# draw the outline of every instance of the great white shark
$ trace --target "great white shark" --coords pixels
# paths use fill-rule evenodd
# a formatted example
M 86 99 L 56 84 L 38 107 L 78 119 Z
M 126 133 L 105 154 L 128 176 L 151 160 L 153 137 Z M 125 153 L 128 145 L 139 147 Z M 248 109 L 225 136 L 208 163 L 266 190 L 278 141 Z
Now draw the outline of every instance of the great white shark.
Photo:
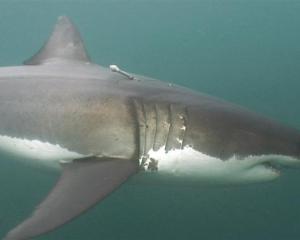
M 55 186 L 46 198 L 37 206 L 32 215 L 6 235 L 5 240 L 22 240 L 29 239 L 53 230 L 71 220 L 104 198 L 123 183 L 131 176 L 138 173 L 154 179 L 162 176 L 161 181 L 170 182 L 175 181 L 184 184 L 222 184 L 226 185 L 255 183 L 269 181 L 278 178 L 285 167 L 300 167 L 300 131 L 282 125 L 273 120 L 255 113 L 237 105 L 169 83 L 129 73 L 115 65 L 105 68 L 91 62 L 78 32 L 68 17 L 60 17 L 51 36 L 39 52 L 21 66 L 0 67 L 0 151 L 17 157 L 33 164 L 61 170 L 62 174 Z

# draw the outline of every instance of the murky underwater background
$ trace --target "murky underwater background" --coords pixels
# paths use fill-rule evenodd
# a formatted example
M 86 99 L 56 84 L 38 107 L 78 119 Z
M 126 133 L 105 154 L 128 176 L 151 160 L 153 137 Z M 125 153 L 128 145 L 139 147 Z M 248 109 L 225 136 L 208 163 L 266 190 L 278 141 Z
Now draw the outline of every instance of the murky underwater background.
M 181 84 L 243 105 L 272 117 L 291 126 L 300 128 L 300 13 L 300 1 L 260 0 L 186 0 L 129 0 L 61 1 L 55 0 L 33 1 L 0 0 L 0 66 L 17 65 L 37 51 L 48 36 L 58 16 L 64 14 L 70 16 L 79 28 L 93 61 L 102 65 L 117 64 L 126 70 Z M 68 240 L 98 239 L 113 240 L 194 239 L 219 240 L 300 240 L 300 171 L 290 171 L 285 172 L 280 180 L 272 183 L 231 188 L 211 189 L 183 188 L 127 184 L 93 209 L 66 226 L 46 236 L 37 238 L 43 240 L 63 239 Z M 44 196 L 56 181 L 57 176 L 36 170 L 21 164 L 6 156 L 1 156 L 0 167 L 0 237 L 29 214 L 33 208 Z

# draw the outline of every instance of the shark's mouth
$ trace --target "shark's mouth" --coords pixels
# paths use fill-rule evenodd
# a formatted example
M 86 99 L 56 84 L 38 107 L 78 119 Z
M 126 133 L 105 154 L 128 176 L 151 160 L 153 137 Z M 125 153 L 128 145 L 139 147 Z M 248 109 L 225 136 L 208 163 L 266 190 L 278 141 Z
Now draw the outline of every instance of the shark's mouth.
M 258 160 L 258 165 L 262 166 L 271 173 L 275 175 L 280 176 L 283 170 L 300 169 L 300 160 L 298 157 L 283 155 L 269 154 L 271 155 L 266 155 L 256 156 Z M 254 156 L 249 157 L 254 159 Z
M 280 173 L 281 170 L 284 169 L 300 169 L 300 159 L 296 158 L 296 157 L 281 155 L 265 155 L 260 157 L 262 161 L 262 165 L 269 170 L 272 170 L 273 172 Z
M 271 162 L 271 161 L 269 162 L 264 162 L 262 165 L 267 169 L 272 171 L 277 174 L 280 174 L 281 173 L 280 168 L 281 170 L 282 166 L 275 162 Z

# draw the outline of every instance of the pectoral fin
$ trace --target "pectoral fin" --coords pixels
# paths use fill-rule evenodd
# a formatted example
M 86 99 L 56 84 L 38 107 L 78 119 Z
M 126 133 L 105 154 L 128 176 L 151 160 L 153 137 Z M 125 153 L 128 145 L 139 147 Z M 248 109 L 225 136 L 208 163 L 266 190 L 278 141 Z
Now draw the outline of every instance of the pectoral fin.
M 75 160 L 72 163 L 63 163 L 63 172 L 56 185 L 44 201 L 38 206 L 30 217 L 7 234 L 4 240 L 25 240 L 42 234 L 55 229 L 76 217 L 86 210 L 94 205 L 105 197 L 123 183 L 128 177 L 136 172 L 136 164 L 132 161 L 120 159 L 101 159 L 92 157 L 83 159 Z

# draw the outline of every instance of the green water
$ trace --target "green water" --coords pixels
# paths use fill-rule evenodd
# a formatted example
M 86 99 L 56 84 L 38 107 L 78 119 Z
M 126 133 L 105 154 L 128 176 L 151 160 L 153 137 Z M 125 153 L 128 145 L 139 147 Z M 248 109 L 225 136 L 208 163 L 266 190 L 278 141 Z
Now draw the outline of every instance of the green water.
M 32 1 L 0 0 L 0 66 L 17 65 L 33 54 L 47 37 L 57 17 L 63 14 L 70 16 L 80 29 L 92 59 L 102 65 L 117 64 L 126 70 L 181 84 L 243 105 L 272 117 L 291 126 L 300 128 L 300 108 L 298 103 L 300 87 L 300 1 L 242 0 L 238 1 L 190 0 L 151 0 L 61 1 L 56 0 Z M 43 240 L 63 239 L 65 240 L 102 239 L 108 240 L 187 239 L 224 240 L 300 240 L 300 171 L 287 171 L 281 179 L 273 183 L 224 189 L 170 188 L 159 186 L 139 186 L 127 184 L 104 201 L 78 219 L 49 235 L 37 238 Z M 41 200 L 55 182 L 57 176 L 40 172 L 20 164 L 5 156 L 1 156 L 0 169 L 0 237 L 11 228 L 29 214 L 37 202 Z

